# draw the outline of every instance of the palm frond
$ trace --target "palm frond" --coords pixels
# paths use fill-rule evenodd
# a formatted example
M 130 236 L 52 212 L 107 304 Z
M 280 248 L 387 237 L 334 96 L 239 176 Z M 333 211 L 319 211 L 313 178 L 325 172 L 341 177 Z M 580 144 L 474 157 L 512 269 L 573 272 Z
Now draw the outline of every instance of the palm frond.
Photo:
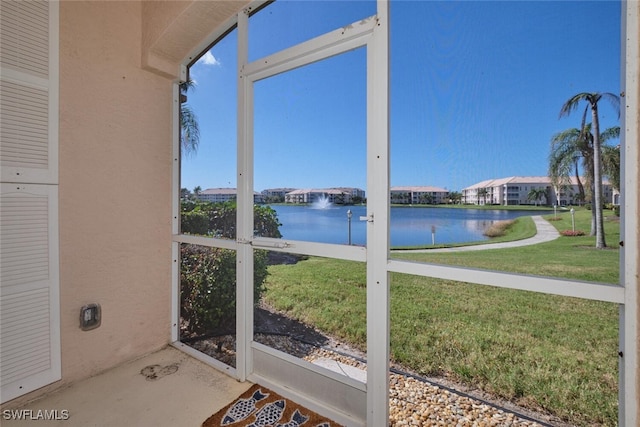
M 200 138 L 200 132 L 197 118 L 195 114 L 187 104 L 182 104 L 180 108 L 180 142 L 184 153 L 189 154 L 196 152 L 197 150 Z
M 186 104 L 187 98 L 187 92 L 195 88 L 196 82 L 189 76 L 187 80 L 179 84 L 181 101 L 179 118 L 180 122 L 180 141 L 183 153 L 188 155 L 196 152 L 200 141 L 200 132 L 197 117 L 189 105 Z

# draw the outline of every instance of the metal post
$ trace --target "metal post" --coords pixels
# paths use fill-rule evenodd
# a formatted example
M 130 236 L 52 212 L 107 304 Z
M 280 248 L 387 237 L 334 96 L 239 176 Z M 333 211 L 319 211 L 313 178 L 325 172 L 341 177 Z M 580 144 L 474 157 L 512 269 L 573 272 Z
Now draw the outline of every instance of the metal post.
M 575 232 L 575 218 L 574 216 L 575 212 L 574 208 L 571 208 L 570 213 L 571 213 L 572 223 L 572 231 Z
M 352 211 L 349 209 L 348 211 L 347 209 L 348 227 L 348 245 L 351 245 L 352 243 L 351 223 L 352 217 Z

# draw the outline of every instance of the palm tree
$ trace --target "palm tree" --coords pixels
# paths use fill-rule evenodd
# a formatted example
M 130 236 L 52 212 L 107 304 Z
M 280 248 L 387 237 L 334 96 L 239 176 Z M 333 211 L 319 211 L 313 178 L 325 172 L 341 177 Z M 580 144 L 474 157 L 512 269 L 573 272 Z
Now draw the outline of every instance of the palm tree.
M 457 191 L 454 191 L 449 193 L 449 199 L 452 203 L 457 204 L 459 204 L 460 203 L 462 199 L 462 195 L 461 193 Z
M 620 192 L 620 178 L 621 180 L 620 171 L 620 150 L 619 146 L 614 147 L 612 146 L 603 146 L 602 160 L 603 162 L 603 174 L 608 177 L 612 187 L 616 190 Z
M 583 134 L 578 128 L 572 128 L 556 134 L 551 138 L 551 151 L 549 157 L 549 172 L 553 185 L 557 188 L 568 183 L 570 175 L 574 170 L 581 200 L 585 200 L 585 190 L 579 174 L 579 162 L 582 157 L 584 171 L 588 182 L 591 178 L 592 153 L 593 151 L 588 138 L 583 138 Z
M 552 137 L 551 144 L 551 152 L 549 158 L 549 175 L 556 191 L 570 184 L 570 175 L 574 170 L 579 193 L 578 199 L 584 203 L 587 199 L 585 192 L 584 186 L 580 177 L 579 167 L 580 159 L 582 159 L 582 164 L 585 181 L 585 185 L 589 188 L 589 198 L 592 204 L 591 215 L 592 215 L 590 236 L 596 236 L 596 212 L 595 201 L 593 197 L 593 147 L 590 129 L 592 125 L 588 124 L 585 132 L 578 129 L 574 128 L 558 133 Z
M 186 81 L 180 84 L 180 112 L 179 116 L 180 124 L 180 141 L 183 152 L 187 154 L 196 153 L 199 142 L 199 127 L 196 115 L 187 103 L 187 92 L 195 87 L 195 82 L 189 77 Z
M 607 176 L 613 188 L 620 191 L 620 161 L 621 163 L 620 154 L 620 145 L 615 146 L 603 145 L 602 150 L 603 174 Z M 601 136 L 602 142 L 604 142 L 610 139 L 619 138 L 620 134 L 620 126 L 607 129 Z
M 533 200 L 535 201 L 535 205 L 537 206 L 537 202 L 543 197 L 544 197 L 546 202 L 547 197 L 547 193 L 546 189 L 542 188 L 532 188 L 529 192 L 527 197 L 529 200 Z
M 481 196 L 483 197 L 484 205 L 486 205 L 487 198 L 488 192 L 487 188 L 481 188 L 477 191 L 478 199 L 478 205 L 479 203 L 479 197 Z
M 611 93 L 588 93 L 584 92 L 575 95 L 565 102 L 560 111 L 560 117 L 567 116 L 576 109 L 581 102 L 585 101 L 587 105 L 582 117 L 581 130 L 583 137 L 586 132 L 586 114 L 590 108 L 592 114 L 593 140 L 593 196 L 595 207 L 596 231 L 596 248 L 601 249 L 606 247 L 604 231 L 602 201 L 602 172 L 601 149 L 598 108 L 598 103 L 601 99 L 605 99 L 610 102 L 619 115 L 619 97 Z
M 576 128 L 569 129 L 554 135 L 551 140 L 551 151 L 549 157 L 549 175 L 555 188 L 560 188 L 570 183 L 569 177 L 574 171 L 579 191 L 578 198 L 582 201 L 590 199 L 592 207 L 591 211 L 592 217 L 590 235 L 596 236 L 596 204 L 593 196 L 594 190 L 593 182 L 594 158 L 593 142 L 594 138 L 591 131 L 592 126 L 590 123 L 585 125 L 583 132 Z M 613 147 L 605 145 L 608 140 L 619 137 L 620 128 L 616 126 L 605 130 L 600 136 L 604 164 L 609 165 L 610 161 L 604 159 L 612 157 L 607 152 Z M 581 160 L 584 176 L 584 186 L 581 179 L 579 169 L 580 160 Z M 606 175 L 610 176 L 611 167 L 607 167 L 603 165 Z M 583 186 L 588 187 L 588 198 Z

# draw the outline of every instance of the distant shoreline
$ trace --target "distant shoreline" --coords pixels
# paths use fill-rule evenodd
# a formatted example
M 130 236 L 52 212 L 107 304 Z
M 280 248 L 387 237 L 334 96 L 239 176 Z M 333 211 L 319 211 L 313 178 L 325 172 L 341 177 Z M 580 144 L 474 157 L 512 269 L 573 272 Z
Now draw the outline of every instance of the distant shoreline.
M 539 211 L 544 212 L 553 211 L 553 206 L 518 205 L 510 205 L 506 206 L 502 205 L 472 205 L 468 204 L 464 205 L 460 204 L 390 204 L 390 207 L 399 208 L 444 208 L 467 209 L 494 210 L 512 210 Z M 287 203 L 281 202 L 279 203 L 265 203 L 262 205 L 277 206 L 311 206 L 313 203 Z M 339 204 L 335 206 L 366 206 L 366 202 L 359 204 Z M 564 209 L 565 207 L 557 209 Z

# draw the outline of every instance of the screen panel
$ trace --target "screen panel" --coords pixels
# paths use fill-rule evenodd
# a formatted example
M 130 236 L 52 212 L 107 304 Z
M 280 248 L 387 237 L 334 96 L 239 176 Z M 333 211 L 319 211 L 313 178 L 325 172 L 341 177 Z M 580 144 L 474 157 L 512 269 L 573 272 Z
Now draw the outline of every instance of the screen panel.
M 366 240 L 365 225 L 358 220 L 365 214 L 366 184 L 366 50 L 361 48 L 256 82 L 254 86 L 254 107 L 255 185 L 263 196 L 261 202 L 268 204 L 276 211 L 280 224 L 280 237 L 289 240 L 299 240 L 323 243 L 364 245 Z

